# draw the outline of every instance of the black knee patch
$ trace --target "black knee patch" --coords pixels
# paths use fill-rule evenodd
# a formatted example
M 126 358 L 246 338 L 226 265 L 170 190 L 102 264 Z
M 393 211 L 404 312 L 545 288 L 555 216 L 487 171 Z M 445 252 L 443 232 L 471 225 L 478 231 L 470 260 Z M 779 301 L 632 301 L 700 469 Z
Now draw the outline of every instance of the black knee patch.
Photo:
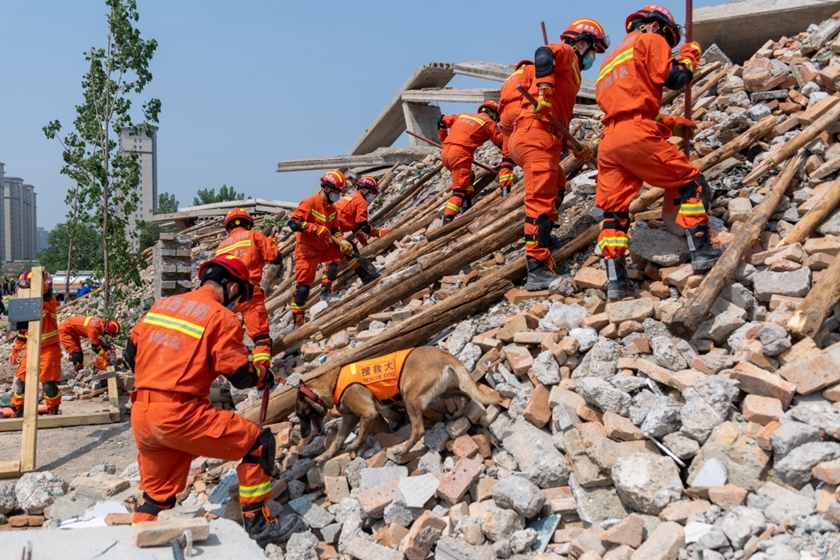
M 45 396 L 52 399 L 56 397 L 59 393 L 58 386 L 56 382 L 43 382 L 42 385 Z
M 309 296 L 310 287 L 305 285 L 297 284 L 293 295 L 294 303 L 298 306 L 305 306 L 306 303 Z
M 325 267 L 325 276 L 330 282 L 334 281 L 337 277 L 338 268 L 338 264 L 334 262 L 330 262 Z
M 152 499 L 148 494 L 143 492 L 144 503 L 139 506 L 136 511 L 141 513 L 145 513 L 150 515 L 157 516 L 161 511 L 171 509 L 176 505 L 176 497 L 172 496 L 165 501 L 159 502 Z
M 703 175 L 699 174 L 694 180 L 678 189 L 680 196 L 679 201 L 684 202 L 690 198 L 699 198 L 703 204 L 706 211 L 708 212 L 710 207 L 711 193 L 711 188 Z
M 269 429 L 265 428 L 259 435 L 253 446 L 242 460 L 243 463 L 258 464 L 264 471 L 267 476 L 271 477 L 274 469 L 274 464 L 276 453 L 276 441 L 273 435 Z M 261 451 L 259 455 L 252 454 L 261 447 Z
M 265 346 L 272 347 L 272 342 L 269 334 L 258 334 L 252 339 L 255 346 Z
M 544 248 L 550 247 L 551 243 L 551 236 L 552 224 L 547 215 L 543 214 L 537 218 L 536 223 L 538 229 L 537 238 L 538 245 Z
M 84 357 L 82 352 L 73 352 L 70 354 L 71 362 L 74 366 L 78 365 L 82 365 L 84 362 Z
M 605 211 L 602 223 L 603 229 L 613 229 L 621 231 L 625 233 L 629 232 L 629 212 L 611 212 Z
M 536 50 L 534 62 L 535 68 L 535 74 L 536 78 L 540 78 L 548 76 L 554 72 L 555 66 L 555 59 L 553 51 L 548 46 L 541 46 Z
M 14 393 L 19 395 L 23 395 L 25 388 L 25 383 L 20 379 L 16 377 L 13 382 L 12 388 Z

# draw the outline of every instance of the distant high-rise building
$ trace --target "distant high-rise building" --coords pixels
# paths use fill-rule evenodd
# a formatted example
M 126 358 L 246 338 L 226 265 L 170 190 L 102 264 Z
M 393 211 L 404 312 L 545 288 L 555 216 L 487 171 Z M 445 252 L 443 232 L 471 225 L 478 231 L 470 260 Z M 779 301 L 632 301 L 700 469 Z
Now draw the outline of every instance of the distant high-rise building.
M 49 233 L 42 227 L 37 227 L 36 232 L 36 251 L 46 248 L 48 244 L 47 238 Z
M 158 192 L 157 169 L 157 126 L 150 126 L 150 135 L 143 133 L 137 135 L 133 134 L 131 128 L 123 128 L 119 137 L 120 147 L 122 151 L 133 151 L 137 153 L 140 166 L 140 181 L 136 191 L 139 198 L 136 211 L 129 218 L 129 230 L 135 230 L 137 221 L 147 220 L 153 215 L 157 208 Z
M 34 187 L 24 183 L 22 177 L 3 177 L 4 211 L 5 256 L 6 260 L 33 260 L 35 255 L 35 244 L 37 221 L 34 214 L 36 210 Z

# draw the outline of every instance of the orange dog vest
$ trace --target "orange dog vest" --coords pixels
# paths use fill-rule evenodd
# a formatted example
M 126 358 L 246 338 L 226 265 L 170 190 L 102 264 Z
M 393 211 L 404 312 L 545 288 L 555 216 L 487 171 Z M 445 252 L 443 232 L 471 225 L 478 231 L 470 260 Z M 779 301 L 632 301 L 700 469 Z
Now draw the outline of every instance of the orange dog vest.
M 352 384 L 362 384 L 369 390 L 379 402 L 385 402 L 399 396 L 399 381 L 403 365 L 407 357 L 414 348 L 409 348 L 390 354 L 350 364 L 341 368 L 334 393 L 333 401 L 335 405 L 339 404 L 345 390 Z

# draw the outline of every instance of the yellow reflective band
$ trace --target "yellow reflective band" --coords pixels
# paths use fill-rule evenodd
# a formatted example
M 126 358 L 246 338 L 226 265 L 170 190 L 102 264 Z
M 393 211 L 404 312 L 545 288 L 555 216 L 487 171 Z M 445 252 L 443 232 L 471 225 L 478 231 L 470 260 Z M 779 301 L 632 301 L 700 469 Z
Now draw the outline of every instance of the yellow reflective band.
M 46 333 L 42 333 L 41 338 L 42 340 L 56 336 L 59 334 L 59 330 L 57 330 Z
M 694 67 L 693 62 L 689 59 L 685 58 L 687 59 L 682 59 L 678 62 L 680 62 L 687 66 L 692 73 L 694 72 Z
M 353 197 L 352 195 L 346 195 L 341 198 L 347 201 L 352 201 Z
M 266 353 L 253 353 L 254 361 L 269 361 L 271 357 L 270 353 L 264 352 Z
M 517 75 L 522 74 L 524 71 L 524 66 L 518 69 L 505 79 L 505 83 Z
M 581 82 L 581 76 L 576 57 L 572 61 L 572 65 L 577 86 L 578 85 L 579 86 Z
M 526 241 L 526 245 L 535 245 L 539 243 L 536 241 Z
M 616 55 L 616 57 L 608 64 L 603 67 L 600 72 L 597 81 L 599 81 L 605 76 L 611 72 L 615 66 L 633 58 L 634 49 L 632 47 Z
M 89 322 L 94 318 L 91 316 L 87 316 L 89 317 L 86 317 L 83 323 L 83 326 L 88 326 Z
M 311 212 L 314 216 L 322 221 L 326 222 L 327 220 L 326 216 L 325 215 L 320 213 L 313 209 L 311 209 Z
M 347 264 L 351 266 L 357 262 L 357 260 L 355 257 L 347 261 Z
M 304 310 L 308 307 L 304 304 L 305 305 L 298 305 L 293 302 L 291 304 L 291 309 L 294 310 L 298 310 L 302 309 Z
M 683 203 L 680 208 L 678 213 L 684 215 L 702 215 L 706 213 L 705 208 L 702 203 L 691 204 L 687 204 Z
M 483 126 L 487 123 L 485 121 L 477 117 L 467 114 L 459 114 L 459 119 L 461 118 L 473 121 L 479 124 L 479 126 Z
M 266 481 L 266 482 L 251 486 L 245 486 L 239 485 L 239 491 L 240 497 L 248 498 L 252 498 L 264 495 L 269 493 L 271 484 L 270 481 Z
M 447 203 L 446 207 L 451 210 L 456 211 L 456 212 L 460 210 L 460 206 L 452 203 Z
M 182 333 L 197 339 L 201 338 L 206 328 L 199 325 L 186 321 L 155 313 L 149 312 L 143 319 L 143 323 L 166 328 L 174 330 Z
M 608 237 L 610 238 L 605 238 L 599 241 L 598 246 L 602 248 L 606 246 L 615 247 L 628 247 L 629 245 L 628 239 L 625 237 Z
M 248 239 L 223 247 L 219 247 L 216 252 L 216 256 L 218 256 L 232 251 L 239 248 L 247 247 L 251 246 L 252 243 L 250 239 Z
M 510 174 L 500 174 L 499 176 L 499 180 L 505 180 L 514 178 L 512 173 Z
M 334 212 L 330 215 L 329 219 L 332 220 L 334 220 L 336 218 L 337 214 L 338 213 Z

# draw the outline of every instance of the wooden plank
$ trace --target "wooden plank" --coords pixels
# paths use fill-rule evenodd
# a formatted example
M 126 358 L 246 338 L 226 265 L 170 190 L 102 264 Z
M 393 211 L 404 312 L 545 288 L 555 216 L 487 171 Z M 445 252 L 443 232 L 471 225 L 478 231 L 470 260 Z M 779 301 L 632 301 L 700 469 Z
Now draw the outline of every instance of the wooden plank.
M 107 382 L 107 387 L 108 393 L 110 420 L 116 422 L 121 421 L 121 415 L 119 405 L 117 380 L 115 376 L 109 378 Z
M 787 328 L 792 335 L 797 338 L 811 337 L 815 338 L 829 314 L 840 300 L 840 258 L 836 258 L 809 292 L 787 323 Z
M 15 478 L 20 476 L 20 461 L 0 461 L 0 478 Z
M 79 414 L 64 414 L 53 416 L 44 415 L 37 418 L 37 429 L 44 429 L 88 425 L 106 424 L 111 422 L 111 415 L 110 411 L 100 411 L 102 412 Z M 23 419 L 20 418 L 0 419 L 0 433 L 4 432 L 19 431 L 23 428 Z
M 42 322 L 40 320 L 28 322 L 28 334 L 26 346 L 27 359 L 24 398 L 24 412 L 22 422 L 22 434 L 20 472 L 33 472 L 36 467 L 38 399 L 40 363 Z M 43 276 L 44 272 L 43 267 L 32 267 L 31 272 L 32 279 L 29 297 L 35 297 L 40 299 L 43 292 L 44 280 Z M 43 301 L 41 300 L 41 308 L 43 311 Z

